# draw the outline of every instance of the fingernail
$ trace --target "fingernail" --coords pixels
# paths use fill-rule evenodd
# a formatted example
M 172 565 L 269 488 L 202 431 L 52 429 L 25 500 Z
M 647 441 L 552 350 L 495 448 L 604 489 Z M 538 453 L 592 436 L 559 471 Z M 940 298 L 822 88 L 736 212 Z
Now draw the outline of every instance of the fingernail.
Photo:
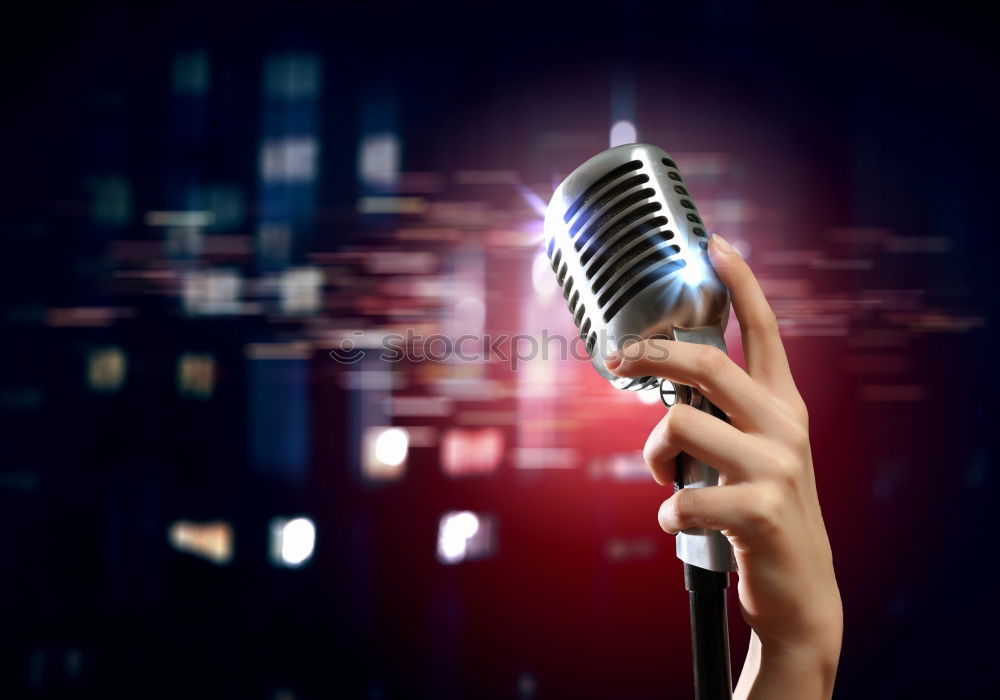
M 710 245 L 714 246 L 719 252 L 726 253 L 736 253 L 736 252 L 729 242 L 719 234 L 713 233 L 710 240 Z
M 605 364 L 608 369 L 613 370 L 619 366 L 622 361 L 622 357 L 619 351 L 615 351 L 608 355 L 605 359 Z

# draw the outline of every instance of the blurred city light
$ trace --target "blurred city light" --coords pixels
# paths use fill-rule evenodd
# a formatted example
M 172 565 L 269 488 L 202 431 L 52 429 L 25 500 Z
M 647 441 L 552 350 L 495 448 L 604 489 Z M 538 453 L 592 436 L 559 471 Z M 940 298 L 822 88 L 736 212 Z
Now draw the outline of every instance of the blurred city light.
M 390 466 L 400 466 L 406 461 L 408 446 L 408 436 L 405 430 L 398 428 L 390 428 L 381 432 L 375 441 L 374 452 L 376 459 Z
M 293 234 L 290 226 L 287 222 L 277 221 L 266 221 L 261 223 L 257 229 L 256 242 L 256 251 L 259 258 L 267 267 L 281 267 L 287 264 L 290 253 Z
M 453 320 L 457 328 L 461 329 L 465 334 L 482 332 L 486 316 L 486 307 L 481 297 L 471 292 L 460 295 L 453 307 Z
M 88 354 L 86 372 L 86 381 L 91 390 L 97 393 L 108 394 L 116 393 L 121 390 L 126 380 L 128 365 L 126 354 L 120 347 L 106 347 L 93 350 Z
M 213 356 L 206 353 L 184 353 L 178 358 L 177 373 L 177 385 L 179 394 L 184 397 L 205 400 L 210 399 L 214 391 L 216 379 L 216 364 Z
M 244 222 L 246 214 L 245 194 L 242 188 L 236 185 L 217 184 L 197 189 L 191 193 L 189 205 L 192 209 L 205 209 L 210 213 L 211 217 L 210 225 L 213 231 L 220 232 L 238 231 Z
M 357 212 L 364 214 L 421 214 L 427 210 L 427 201 L 421 197 L 368 196 L 367 196 L 357 199 Z
M 386 482 L 398 480 L 405 474 L 410 441 L 408 431 L 398 427 L 384 427 L 376 426 L 367 428 L 364 433 L 362 451 L 362 475 L 365 480 L 372 482 Z
M 315 180 L 318 170 L 319 143 L 315 138 L 308 136 L 289 136 L 265 140 L 261 151 L 260 168 L 262 179 L 267 182 L 303 183 Z
M 322 308 L 322 297 L 323 273 L 318 268 L 310 267 L 287 269 L 282 275 L 280 291 L 281 297 L 281 308 L 284 313 L 292 315 L 304 315 L 316 313 Z
M 263 76 L 263 87 L 268 100 L 277 101 L 312 100 L 320 96 L 322 85 L 322 64 L 318 56 L 308 53 L 289 52 L 268 56 L 265 62 Z
M 91 197 L 90 208 L 90 218 L 98 225 L 117 228 L 124 226 L 128 223 L 132 215 L 132 189 L 128 181 L 120 175 L 110 174 L 89 178 L 86 184 Z
M 270 530 L 270 542 L 271 562 L 276 566 L 290 568 L 295 568 L 303 565 L 311 558 L 315 546 L 316 530 L 313 521 L 306 517 L 297 517 L 292 519 L 280 518 L 271 519 Z
M 557 470 L 578 468 L 580 461 L 580 452 L 576 449 L 569 447 L 517 447 L 513 453 L 513 460 L 515 468 L 525 470 L 558 469 Z
M 181 293 L 184 309 L 189 315 L 211 315 L 234 314 L 240 310 L 240 297 L 242 289 L 242 280 L 237 270 L 225 269 L 192 270 L 183 276 Z
M 610 479 L 616 481 L 651 481 L 652 477 L 640 450 L 635 452 L 617 453 L 595 457 L 588 463 L 588 474 L 595 479 Z
M 145 222 L 147 226 L 156 227 L 203 227 L 211 225 L 214 221 L 214 213 L 207 211 L 150 211 L 145 214 Z
M 204 249 L 204 234 L 202 226 L 184 225 L 166 227 L 163 245 L 166 255 L 172 259 L 196 259 L 201 255 Z
M 623 562 L 644 560 L 652 558 L 657 551 L 656 543 L 651 537 L 645 537 L 629 538 L 617 537 L 609 539 L 605 545 L 605 555 L 609 561 L 618 563 Z
M 206 560 L 218 565 L 226 565 L 233 559 L 234 537 L 231 525 L 225 521 L 197 522 L 186 520 L 179 520 L 171 524 L 168 530 L 168 540 L 174 549 Z
M 204 50 L 192 50 L 175 53 L 172 69 L 172 83 L 173 91 L 177 94 L 190 94 L 195 95 L 208 93 L 211 85 L 211 68 L 209 56 Z
M 495 524 L 492 517 L 470 511 L 451 511 L 445 513 L 439 521 L 437 551 L 437 559 L 443 564 L 455 564 L 465 561 L 484 559 L 492 556 L 495 550 Z
M 446 431 L 441 440 L 441 461 L 442 471 L 448 476 L 454 478 L 490 474 L 498 471 L 504 452 L 504 434 L 499 428 L 468 429 L 464 428 L 451 428 Z
M 361 181 L 366 185 L 377 188 L 390 189 L 396 185 L 399 179 L 400 171 L 400 146 L 398 136 L 391 133 L 369 134 L 362 138 L 359 147 L 359 157 L 358 170 Z

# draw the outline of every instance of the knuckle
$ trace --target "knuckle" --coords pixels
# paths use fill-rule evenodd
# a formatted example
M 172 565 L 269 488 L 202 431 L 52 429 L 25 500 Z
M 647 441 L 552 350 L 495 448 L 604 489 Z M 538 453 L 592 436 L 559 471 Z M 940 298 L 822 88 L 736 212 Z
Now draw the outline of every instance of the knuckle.
M 780 512 L 782 504 L 782 498 L 778 489 L 762 484 L 756 488 L 746 516 L 748 524 L 756 533 L 765 535 L 777 529 L 780 521 Z
M 789 443 L 796 452 L 808 452 L 810 448 L 809 432 L 806 425 L 796 424 L 791 428 L 789 438 Z
M 711 377 L 723 371 L 728 365 L 730 361 L 729 357 L 722 351 L 717 348 L 709 346 L 701 346 L 698 358 L 698 367 L 703 377 Z
M 672 406 L 668 412 L 662 423 L 662 430 L 663 440 L 667 443 L 673 445 L 678 445 L 683 442 L 690 419 L 689 412 L 696 409 L 683 404 Z
M 776 315 L 769 305 L 766 309 L 762 310 L 758 320 L 758 324 L 761 329 L 768 332 L 776 332 L 780 329 Z
M 792 454 L 781 455 L 775 459 L 773 466 L 777 476 L 781 481 L 792 482 L 798 478 L 800 469 L 799 460 L 795 459 Z
M 791 449 L 797 454 L 808 450 L 810 445 L 808 423 L 803 420 L 796 404 L 777 403 L 773 413 L 774 417 L 772 426 L 773 434 L 784 445 Z

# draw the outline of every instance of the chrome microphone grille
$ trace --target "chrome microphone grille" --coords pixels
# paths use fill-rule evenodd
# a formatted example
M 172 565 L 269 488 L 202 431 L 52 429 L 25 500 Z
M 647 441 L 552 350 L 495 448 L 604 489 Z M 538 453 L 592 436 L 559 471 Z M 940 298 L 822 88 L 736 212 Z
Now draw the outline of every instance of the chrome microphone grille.
M 657 384 L 656 378 L 625 379 L 612 376 L 604 367 L 603 357 L 634 337 L 673 336 L 674 328 L 689 328 L 719 323 L 728 307 L 728 295 L 705 259 L 706 232 L 675 163 L 664 150 L 640 143 L 611 148 L 584 163 L 566 178 L 555 191 L 546 214 L 546 250 L 557 279 L 596 370 L 620 388 L 641 389 Z

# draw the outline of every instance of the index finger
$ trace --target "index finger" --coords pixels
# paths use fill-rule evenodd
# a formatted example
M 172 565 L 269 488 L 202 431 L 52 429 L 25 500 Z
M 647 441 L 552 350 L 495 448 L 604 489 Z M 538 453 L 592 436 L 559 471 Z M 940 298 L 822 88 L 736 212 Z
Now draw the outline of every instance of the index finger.
M 709 242 L 708 250 L 714 268 L 730 292 L 733 307 L 740 326 L 744 351 L 750 375 L 787 398 L 797 395 L 778 328 L 776 317 L 750 267 L 739 253 L 721 235 L 713 234 Z
M 722 351 L 712 346 L 654 338 L 635 342 L 608 356 L 605 361 L 606 367 L 616 376 L 629 377 L 656 376 L 697 388 L 709 401 L 727 414 L 736 428 L 763 431 L 767 417 L 773 415 L 773 401 L 764 389 Z

